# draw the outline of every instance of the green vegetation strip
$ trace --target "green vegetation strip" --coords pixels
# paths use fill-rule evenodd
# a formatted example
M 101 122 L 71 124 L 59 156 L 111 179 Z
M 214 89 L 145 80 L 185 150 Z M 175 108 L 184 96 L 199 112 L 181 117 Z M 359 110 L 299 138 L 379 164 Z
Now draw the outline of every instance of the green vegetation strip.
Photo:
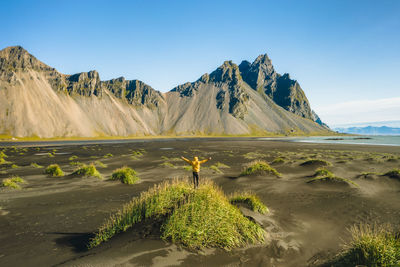
M 202 183 L 198 189 L 194 189 L 190 183 L 180 180 L 174 180 L 158 184 L 123 206 L 118 212 L 110 217 L 99 229 L 88 245 L 89 249 L 95 247 L 119 233 L 125 231 L 141 221 L 154 221 L 160 224 L 161 238 L 183 246 L 190 249 L 199 249 L 207 247 L 216 247 L 228 250 L 235 247 L 239 247 L 251 243 L 263 242 L 265 232 L 259 225 L 246 218 L 236 206 L 232 205 L 222 191 L 216 185 L 209 181 Z
M 261 175 L 267 173 L 273 174 L 274 175 L 278 177 L 282 176 L 281 175 L 277 170 L 272 167 L 265 161 L 254 161 L 247 164 L 244 169 L 240 175 L 241 176 L 257 175 Z

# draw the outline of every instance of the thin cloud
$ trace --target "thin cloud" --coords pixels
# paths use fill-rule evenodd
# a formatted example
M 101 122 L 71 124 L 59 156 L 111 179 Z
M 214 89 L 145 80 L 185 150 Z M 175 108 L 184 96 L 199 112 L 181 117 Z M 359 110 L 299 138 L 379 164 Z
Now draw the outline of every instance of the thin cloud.
M 379 121 L 400 120 L 400 96 L 395 98 L 388 98 L 372 100 L 361 100 L 338 103 L 330 105 L 321 106 L 314 108 L 321 119 L 329 125 L 355 123 L 375 121 Z

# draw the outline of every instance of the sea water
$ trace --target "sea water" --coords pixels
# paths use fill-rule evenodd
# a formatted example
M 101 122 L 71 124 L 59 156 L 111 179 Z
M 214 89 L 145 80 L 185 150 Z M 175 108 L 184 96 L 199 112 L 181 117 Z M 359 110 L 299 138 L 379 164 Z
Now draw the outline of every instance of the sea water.
M 261 140 L 274 140 L 285 141 L 298 142 L 321 143 L 353 144 L 366 145 L 377 145 L 396 146 L 400 146 L 400 136 L 395 136 L 373 135 L 363 135 L 361 136 L 324 136 L 302 137 L 297 137 L 275 138 L 258 138 Z

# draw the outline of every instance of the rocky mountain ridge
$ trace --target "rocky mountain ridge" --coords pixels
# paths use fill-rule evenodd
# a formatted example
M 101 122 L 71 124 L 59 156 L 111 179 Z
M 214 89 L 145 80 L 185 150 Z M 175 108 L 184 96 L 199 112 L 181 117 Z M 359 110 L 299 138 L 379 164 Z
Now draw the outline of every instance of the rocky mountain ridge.
M 267 55 L 260 56 L 252 63 L 245 61 L 238 66 L 231 61 L 226 61 L 212 73 L 202 75 L 197 81 L 180 85 L 165 94 L 138 80 L 127 80 L 122 77 L 102 82 L 97 71 L 92 71 L 69 75 L 62 74 L 38 60 L 21 47 L 7 47 L 0 51 L 0 109 L 4 114 L 0 116 L 0 134 L 7 134 L 15 136 L 29 136 L 36 135 L 42 137 L 73 136 L 120 135 L 207 134 L 254 134 L 254 128 L 259 132 L 270 132 L 285 133 L 292 132 L 307 133 L 329 131 L 312 111 L 307 99 L 299 84 L 287 75 L 280 75 L 276 73 Z M 46 110 L 44 103 L 50 101 L 56 110 Z M 45 125 L 38 125 L 39 121 Z M 38 108 L 44 109 L 39 112 Z

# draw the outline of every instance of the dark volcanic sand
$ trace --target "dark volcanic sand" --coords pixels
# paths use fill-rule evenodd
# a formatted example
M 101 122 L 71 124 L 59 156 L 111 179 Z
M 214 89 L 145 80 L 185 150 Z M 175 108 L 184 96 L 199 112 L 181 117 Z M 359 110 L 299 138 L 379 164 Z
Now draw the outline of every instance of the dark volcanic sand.
M 317 264 L 338 251 L 343 240 L 349 240 L 347 228 L 358 222 L 372 222 L 398 224 L 400 216 L 400 181 L 386 177 L 374 175 L 369 178 L 356 178 L 360 173 L 365 171 L 384 172 L 400 166 L 400 152 L 398 147 L 297 143 L 270 141 L 259 141 L 247 138 L 228 138 L 224 139 L 191 139 L 105 144 L 72 145 L 68 143 L 41 147 L 37 152 L 37 144 L 24 151 L 6 148 L 7 159 L 21 167 L 11 168 L 7 165 L 0 165 L 0 180 L 14 174 L 19 175 L 27 181 L 22 190 L 0 189 L 0 266 L 110 266 L 114 265 L 135 266 L 225 266 L 303 266 Z M 237 190 L 251 190 L 258 194 L 271 211 L 269 215 L 255 215 L 269 234 L 266 244 L 243 248 L 227 252 L 216 249 L 209 249 L 196 253 L 178 247 L 160 240 L 146 225 L 140 225 L 89 251 L 85 250 L 85 243 L 91 235 L 113 211 L 154 184 L 170 178 L 187 176 L 191 173 L 181 168 L 175 169 L 160 166 L 164 161 L 161 156 L 173 158 L 182 155 L 214 158 L 205 167 L 220 161 L 232 167 L 224 170 L 224 174 L 214 174 L 211 169 L 203 168 L 200 175 L 216 182 L 228 194 Z M 139 184 L 130 186 L 113 181 L 74 177 L 50 178 L 43 174 L 43 170 L 29 166 L 33 162 L 46 166 L 57 162 L 69 175 L 75 167 L 69 164 L 69 159 L 73 154 L 79 157 L 76 161 L 87 163 L 99 160 L 109 166 L 97 169 L 108 179 L 113 170 L 124 165 L 132 167 L 139 173 L 141 180 Z M 266 154 L 265 160 L 270 162 L 279 155 L 287 158 L 284 164 L 272 165 L 284 175 L 281 179 L 270 175 L 254 177 L 238 177 L 244 163 L 252 161 L 242 156 L 249 152 L 257 152 Z M 360 185 L 360 189 L 331 183 L 305 183 L 319 166 L 299 166 L 308 157 L 324 158 L 334 165 L 328 168 L 338 176 L 352 180 Z M 138 160 L 131 159 L 131 150 L 145 149 L 146 153 Z M 35 154 L 48 152 L 57 149 L 55 157 Z M 185 162 L 171 162 L 178 166 L 183 166 Z M 107 153 L 113 153 L 113 157 L 103 158 Z M 389 161 L 390 155 L 384 153 L 391 153 L 395 158 Z

